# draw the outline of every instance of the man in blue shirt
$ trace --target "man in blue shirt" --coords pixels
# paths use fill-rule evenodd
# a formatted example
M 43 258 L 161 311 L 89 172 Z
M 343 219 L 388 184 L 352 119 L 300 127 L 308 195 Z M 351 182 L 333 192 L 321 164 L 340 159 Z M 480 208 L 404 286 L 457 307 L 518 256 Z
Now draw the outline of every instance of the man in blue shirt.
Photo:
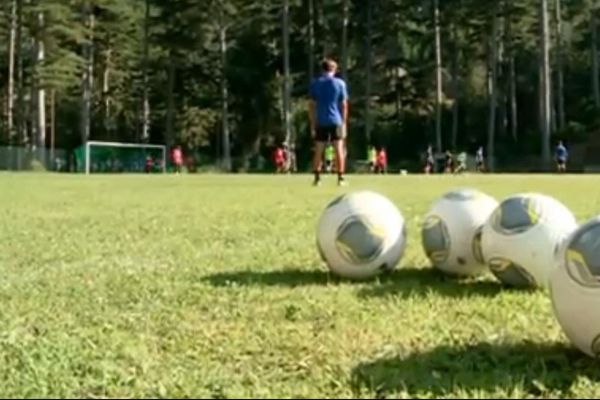
M 311 82 L 310 89 L 309 117 L 310 121 L 311 136 L 315 142 L 315 149 L 313 161 L 314 177 L 314 186 L 320 185 L 320 175 L 325 145 L 329 142 L 333 143 L 335 149 L 338 175 L 338 183 L 341 187 L 346 184 L 344 179 L 345 165 L 345 142 L 348 117 L 348 95 L 345 82 L 341 79 L 336 77 L 337 63 L 329 58 L 322 62 L 322 75 Z
M 562 141 L 559 141 L 558 145 L 556 148 L 555 154 L 557 166 L 557 169 L 559 173 L 564 172 L 566 172 L 566 165 L 568 157 L 568 152 Z

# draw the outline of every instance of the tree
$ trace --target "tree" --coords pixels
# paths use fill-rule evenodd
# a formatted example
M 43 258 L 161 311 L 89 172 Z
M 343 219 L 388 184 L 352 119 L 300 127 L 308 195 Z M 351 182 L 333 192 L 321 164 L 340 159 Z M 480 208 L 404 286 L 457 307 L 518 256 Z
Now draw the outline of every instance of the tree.
M 556 90 L 558 122 L 558 128 L 561 130 L 565 128 L 566 123 L 564 97 L 564 77 L 563 34 L 562 11 L 561 0 L 555 0 L 555 25 L 556 33 L 555 31 L 556 51 L 556 73 L 557 77 L 556 84 Z
M 283 103 L 285 142 L 289 144 L 291 141 L 291 93 L 290 88 L 291 84 L 290 67 L 290 49 L 289 38 L 290 34 L 289 21 L 289 0 L 283 0 L 282 19 L 283 47 L 283 62 L 284 66 L 283 81 Z
M 549 55 L 550 51 L 549 23 L 548 10 L 548 0 L 539 0 L 541 33 L 540 39 L 541 59 L 541 71 L 540 69 L 542 88 L 541 86 L 542 100 L 542 122 L 541 129 L 542 161 L 546 167 L 550 161 L 551 114 L 551 79 Z
M 599 75 L 600 73 L 598 53 L 598 42 L 597 35 L 598 31 L 596 10 L 592 9 L 590 13 L 591 46 L 592 67 L 591 71 L 592 75 L 592 79 L 593 97 L 596 108 L 600 108 L 600 79 Z
M 433 13 L 434 22 L 435 56 L 436 86 L 436 115 L 435 119 L 436 123 L 436 148 L 439 153 L 443 150 L 442 135 L 442 105 L 443 97 L 442 74 L 442 55 L 441 32 L 441 24 L 440 17 L 439 0 L 434 0 Z
M 7 124 L 8 142 L 13 143 L 16 134 L 14 129 L 15 89 L 15 65 L 17 37 L 17 0 L 11 0 L 10 3 L 10 15 L 9 13 L 10 23 L 8 45 L 8 74 L 7 97 Z
M 489 168 L 494 171 L 495 165 L 496 116 L 497 106 L 498 55 L 498 33 L 500 23 L 498 5 L 494 10 L 492 17 L 492 28 L 488 40 L 488 115 L 487 144 L 487 153 L 489 161 Z
M 366 24 L 365 47 L 365 57 L 366 61 L 365 72 L 366 79 L 365 96 L 365 135 L 366 143 L 370 144 L 372 140 L 372 118 L 371 107 L 372 85 L 372 69 L 373 59 L 371 38 L 373 34 L 372 0 L 365 0 L 366 6 Z
M 94 83 L 94 33 L 95 21 L 94 8 L 90 1 L 84 1 L 82 8 L 82 16 L 87 33 L 86 38 L 83 44 L 82 52 L 85 64 L 81 80 L 81 101 L 80 128 L 81 142 L 84 143 L 90 139 L 91 135 L 91 118 Z
M 35 38 L 35 56 L 34 60 L 35 78 L 34 83 L 32 86 L 33 91 L 32 96 L 35 107 L 34 113 L 35 119 L 32 124 L 34 128 L 35 137 L 33 141 L 33 148 L 39 150 L 39 159 L 44 162 L 45 158 L 46 132 L 46 95 L 45 84 L 40 74 L 41 70 L 45 61 L 45 48 L 44 37 L 45 19 L 43 10 L 37 10 L 37 20 Z
M 150 0 L 144 0 L 144 22 L 143 51 L 142 67 L 143 71 L 142 106 L 142 123 L 141 138 L 143 142 L 148 142 L 150 137 L 150 124 L 151 118 L 150 114 L 151 112 L 149 94 L 149 67 L 150 29 L 151 9 Z

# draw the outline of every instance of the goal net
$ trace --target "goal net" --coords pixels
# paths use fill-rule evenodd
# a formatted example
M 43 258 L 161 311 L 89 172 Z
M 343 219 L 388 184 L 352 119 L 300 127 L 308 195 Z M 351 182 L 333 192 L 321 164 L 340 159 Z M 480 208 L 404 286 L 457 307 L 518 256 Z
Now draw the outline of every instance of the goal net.
M 166 146 L 162 145 L 131 143 L 108 142 L 96 141 L 88 141 L 86 144 L 78 148 L 75 152 L 77 164 L 77 170 L 86 174 L 95 173 L 128 173 L 151 172 L 165 172 L 167 165 L 167 151 Z

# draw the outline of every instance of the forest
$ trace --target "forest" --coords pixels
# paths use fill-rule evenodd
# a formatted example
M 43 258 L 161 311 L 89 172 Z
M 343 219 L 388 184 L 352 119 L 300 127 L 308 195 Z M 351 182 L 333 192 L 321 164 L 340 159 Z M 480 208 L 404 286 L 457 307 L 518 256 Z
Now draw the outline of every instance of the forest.
M 308 85 L 319 72 L 319 61 L 324 57 L 336 58 L 349 88 L 351 113 L 347 146 L 350 160 L 365 159 L 367 145 L 386 146 L 391 165 L 413 169 L 429 144 L 437 150 L 469 151 L 483 145 L 492 168 L 543 168 L 551 163 L 556 140 L 562 139 L 571 147 L 593 147 L 600 120 L 600 80 L 598 49 L 598 2 L 589 0 L 70 0 L 2 0 L 0 7 L 0 146 L 22 147 L 45 158 L 49 148 L 71 151 L 89 140 L 180 145 L 200 163 L 231 171 L 255 170 L 270 157 L 271 146 L 285 142 L 295 145 L 300 169 L 308 169 L 311 147 L 307 115 Z

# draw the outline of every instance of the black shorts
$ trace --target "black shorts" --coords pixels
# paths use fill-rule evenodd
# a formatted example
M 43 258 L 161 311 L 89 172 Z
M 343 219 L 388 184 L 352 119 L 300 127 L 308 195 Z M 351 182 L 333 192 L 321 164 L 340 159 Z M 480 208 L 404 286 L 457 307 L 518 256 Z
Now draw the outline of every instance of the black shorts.
M 330 142 L 337 141 L 343 139 L 342 125 L 333 125 L 331 126 L 320 126 L 316 128 L 316 132 L 315 139 L 318 142 Z
M 557 159 L 557 165 L 562 166 L 566 165 L 566 159 L 562 158 L 558 158 L 560 159 Z

